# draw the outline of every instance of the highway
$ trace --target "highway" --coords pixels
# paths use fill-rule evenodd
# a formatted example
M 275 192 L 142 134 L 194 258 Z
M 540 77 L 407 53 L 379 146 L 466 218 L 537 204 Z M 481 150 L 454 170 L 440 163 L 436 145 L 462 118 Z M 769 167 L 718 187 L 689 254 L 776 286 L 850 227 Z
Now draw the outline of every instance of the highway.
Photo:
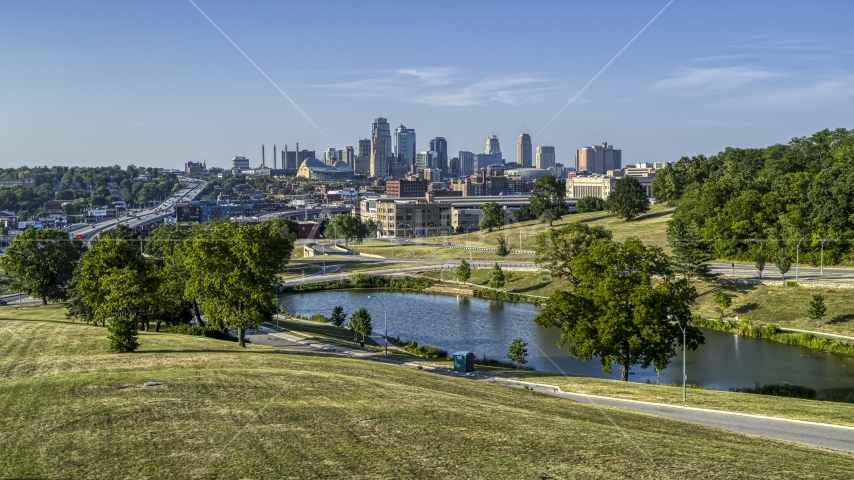
M 87 246 L 102 232 L 120 225 L 124 225 L 133 228 L 161 221 L 166 218 L 174 215 L 173 203 L 190 201 L 196 198 L 202 191 L 207 183 L 203 182 L 198 184 L 194 183 L 182 182 L 181 189 L 153 208 L 143 210 L 117 218 L 107 220 L 76 229 L 71 232 L 72 236 L 82 235 L 82 239 Z

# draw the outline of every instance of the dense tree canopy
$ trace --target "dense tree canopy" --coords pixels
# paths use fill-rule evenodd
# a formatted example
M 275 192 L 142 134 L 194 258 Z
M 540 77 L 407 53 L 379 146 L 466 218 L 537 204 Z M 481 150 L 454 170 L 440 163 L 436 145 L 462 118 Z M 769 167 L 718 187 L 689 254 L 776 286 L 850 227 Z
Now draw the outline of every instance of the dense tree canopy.
M 645 189 L 635 177 L 627 176 L 616 181 L 614 188 L 609 195 L 605 205 L 608 211 L 616 215 L 620 218 L 631 220 L 639 215 L 648 211 L 650 206 L 650 202 Z
M 610 373 L 612 364 L 621 366 L 622 380 L 627 381 L 631 366 L 640 365 L 644 368 L 654 364 L 658 367 L 665 366 L 683 340 L 681 330 L 667 319 L 671 314 L 684 321 L 692 317 L 690 309 L 698 294 L 685 278 L 676 278 L 671 271 L 668 258 L 658 247 L 645 247 L 640 240 L 631 237 L 622 244 L 604 240 L 596 242 L 573 261 L 573 274 L 579 283 L 570 291 L 558 291 L 551 296 L 534 322 L 545 327 L 557 327 L 560 331 L 560 346 L 567 345 L 571 357 L 587 360 L 597 357 L 601 359 L 603 372 Z M 688 348 L 694 349 L 704 341 L 698 328 L 688 326 Z
M 534 191 L 530 197 L 530 206 L 532 214 L 536 217 L 540 218 L 551 226 L 554 220 L 559 220 L 565 215 L 569 213 L 569 210 L 565 200 L 566 190 L 565 180 L 556 179 L 553 175 L 549 174 L 538 178 L 534 186 Z
M 595 242 L 602 239 L 611 240 L 611 232 L 600 226 L 593 226 L 580 222 L 572 222 L 560 228 L 548 230 L 537 235 L 535 263 L 548 270 L 553 277 L 566 279 L 572 282 L 577 283 L 573 273 L 573 263 L 577 256 L 584 252 Z
M 478 227 L 481 229 L 485 229 L 491 232 L 493 228 L 501 228 L 504 223 L 504 213 L 500 206 L 494 202 L 489 202 L 482 205 L 481 208 L 483 216 Z
M 682 158 L 672 170 L 661 170 L 654 182 L 654 195 L 667 191 L 666 200 L 675 200 L 677 208 L 671 221 L 671 227 L 695 226 L 700 235 L 710 242 L 714 257 L 753 260 L 756 244 L 769 244 L 766 254 L 781 245 L 793 259 L 798 239 L 806 238 L 800 247 L 800 261 L 814 264 L 819 264 L 822 239 L 828 238 L 825 247 L 825 263 L 836 263 L 851 256 L 854 233 L 854 130 L 838 129 L 821 131 L 809 137 L 792 139 L 788 144 L 755 149 L 728 148 L 715 156 Z M 672 183 L 674 188 L 665 188 L 665 183 Z
M 45 304 L 49 301 L 61 301 L 67 299 L 67 290 L 75 268 L 85 249 L 81 241 L 71 240 L 68 232 L 51 229 L 29 229 L 14 238 L 11 244 L 6 250 L 6 255 L 2 259 L 2 265 L 16 280 L 22 291 L 35 298 L 41 299 Z

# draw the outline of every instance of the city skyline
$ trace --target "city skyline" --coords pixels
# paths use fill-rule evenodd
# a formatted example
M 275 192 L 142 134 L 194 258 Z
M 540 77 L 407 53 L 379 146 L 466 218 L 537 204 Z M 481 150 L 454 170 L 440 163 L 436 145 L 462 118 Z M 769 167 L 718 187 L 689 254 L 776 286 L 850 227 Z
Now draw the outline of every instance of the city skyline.
M 127 164 L 169 166 L 205 159 L 210 166 L 227 167 L 232 156 L 243 155 L 260 164 L 260 145 L 304 144 L 320 152 L 332 147 L 339 150 L 369 136 L 367 122 L 379 116 L 414 129 L 423 140 L 443 136 L 450 151 L 482 152 L 483 138 L 496 133 L 507 145 L 523 131 L 531 133 L 533 146 L 554 146 L 561 164 L 577 149 L 609 139 L 626 151 L 626 163 L 676 160 L 685 155 L 714 154 L 726 147 L 760 147 L 828 128 L 851 127 L 846 113 L 854 104 L 854 53 L 847 41 L 845 21 L 854 8 L 846 2 L 826 2 L 811 10 L 795 4 L 781 4 L 772 9 L 736 2 L 717 2 L 711 5 L 675 1 L 633 41 L 629 42 L 668 2 L 621 2 L 606 4 L 531 4 L 526 12 L 544 23 L 535 33 L 514 35 L 515 9 L 484 3 L 425 5 L 281 5 L 267 1 L 244 5 L 200 1 L 195 4 L 288 96 L 287 100 L 191 4 L 178 2 L 151 6 L 116 4 L 5 4 L 0 19 L 0 39 L 9 47 L 3 56 L 0 166 Z M 430 37 L 407 40 L 407 57 L 361 55 L 378 44 L 359 33 L 366 20 L 390 25 L 384 36 L 388 48 L 405 32 L 396 17 L 425 18 L 437 7 L 445 11 L 443 28 L 459 32 L 460 38 Z M 324 32 L 321 36 L 303 21 L 284 29 L 258 29 L 268 18 L 324 18 Z M 577 28 L 556 40 L 552 34 L 571 18 Z M 609 35 L 597 35 L 594 19 L 608 17 Z M 582 90 L 577 99 L 545 129 L 555 115 Z M 502 37 L 488 34 L 496 28 L 512 33 Z M 607 62 L 631 43 L 611 65 Z

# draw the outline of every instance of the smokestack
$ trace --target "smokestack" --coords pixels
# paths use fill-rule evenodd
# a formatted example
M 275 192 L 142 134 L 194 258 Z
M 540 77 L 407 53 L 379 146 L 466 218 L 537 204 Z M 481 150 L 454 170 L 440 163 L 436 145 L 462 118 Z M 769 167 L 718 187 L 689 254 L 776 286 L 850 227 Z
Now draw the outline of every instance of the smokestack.
M 263 144 L 262 145 L 262 159 L 261 168 L 264 168 L 265 166 L 265 148 Z
M 287 157 L 288 148 L 286 144 L 284 149 L 282 153 L 283 157 L 282 158 L 282 168 L 289 168 L 286 163 Z
M 274 143 L 273 148 L 273 153 L 272 157 L 274 164 L 273 169 L 276 169 L 276 164 L 277 160 L 276 155 L 276 146 Z

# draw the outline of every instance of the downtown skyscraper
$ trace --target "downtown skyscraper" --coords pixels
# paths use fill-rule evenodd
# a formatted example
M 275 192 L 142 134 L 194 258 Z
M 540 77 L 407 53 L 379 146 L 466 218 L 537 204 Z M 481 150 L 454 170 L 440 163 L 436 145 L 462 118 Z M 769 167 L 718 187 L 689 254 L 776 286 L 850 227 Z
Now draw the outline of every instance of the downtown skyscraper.
M 444 175 L 448 173 L 448 152 L 447 141 L 442 137 L 434 137 L 430 142 L 430 151 L 436 152 L 436 159 L 437 163 L 436 167 L 440 169 Z
M 533 157 L 532 144 L 530 135 L 526 133 L 521 133 L 518 139 L 517 146 L 517 162 L 521 167 L 528 168 L 532 167 L 533 163 Z
M 371 144 L 370 173 L 373 176 L 388 176 L 388 163 L 393 160 L 392 139 L 389 124 L 385 118 L 379 116 L 372 125 Z
M 395 161 L 410 166 L 414 164 L 416 152 L 416 134 L 414 129 L 408 128 L 401 124 L 394 132 L 394 151 Z

